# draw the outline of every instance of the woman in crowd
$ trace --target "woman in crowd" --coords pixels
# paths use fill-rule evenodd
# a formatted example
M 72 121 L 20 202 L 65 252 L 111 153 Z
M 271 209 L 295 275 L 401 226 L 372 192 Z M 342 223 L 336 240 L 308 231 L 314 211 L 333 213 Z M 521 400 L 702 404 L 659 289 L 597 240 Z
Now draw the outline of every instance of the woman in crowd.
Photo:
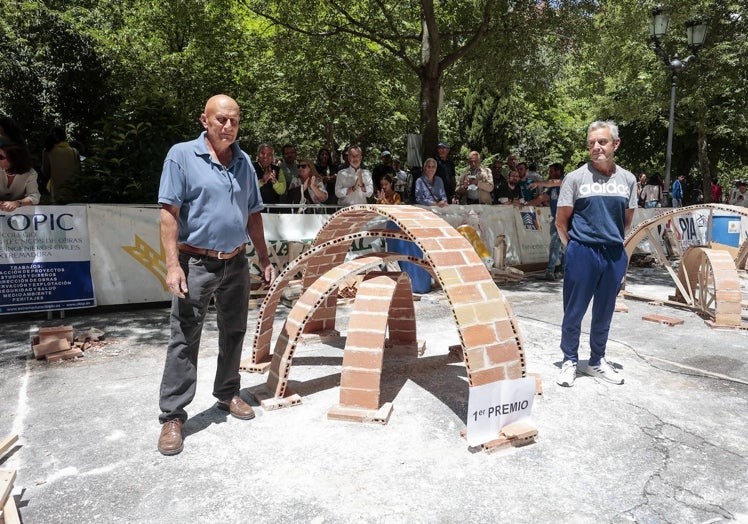
M 401 197 L 394 189 L 394 181 L 392 175 L 388 173 L 385 173 L 380 180 L 380 186 L 381 188 L 376 198 L 376 204 L 398 205 L 401 204 Z
M 296 204 L 302 204 L 310 203 L 319 204 L 323 203 L 327 200 L 328 196 L 323 179 L 317 171 L 314 164 L 308 159 L 302 159 L 298 164 L 298 168 L 299 178 L 294 180 L 288 188 L 288 197 L 289 203 Z
M 328 200 L 323 203 L 336 204 L 335 189 L 336 175 L 338 168 L 334 164 L 330 151 L 326 148 L 320 148 L 318 152 L 316 163 L 314 165 L 320 179 L 324 182 L 328 196 Z
M 647 180 L 647 184 L 643 188 L 641 192 L 640 198 L 643 202 L 643 208 L 650 208 L 661 207 L 663 194 L 661 186 L 661 179 L 659 175 L 654 174 Z
M 443 182 L 440 177 L 436 177 L 437 165 L 436 160 L 432 158 L 428 158 L 423 165 L 423 174 L 416 180 L 415 195 L 415 202 L 419 205 L 445 207 L 448 203 Z
M 0 142 L 0 210 L 8 212 L 13 211 L 22 206 L 30 206 L 39 204 L 40 195 L 38 187 L 38 176 L 36 172 L 31 166 L 31 157 L 26 147 L 20 144 L 13 143 L 4 138 Z

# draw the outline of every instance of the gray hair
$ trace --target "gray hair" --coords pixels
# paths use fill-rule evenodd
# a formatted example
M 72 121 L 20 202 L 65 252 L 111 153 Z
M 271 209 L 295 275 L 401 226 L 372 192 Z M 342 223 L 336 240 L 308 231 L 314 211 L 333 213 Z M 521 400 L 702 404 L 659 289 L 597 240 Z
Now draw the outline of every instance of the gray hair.
M 607 120 L 603 121 L 599 120 L 591 123 L 588 128 L 587 134 L 589 135 L 591 132 L 601 128 L 608 128 L 611 134 L 613 141 L 618 140 L 619 136 L 619 132 L 617 124 L 612 120 Z
M 424 162 L 423 166 L 425 167 L 427 163 L 432 163 L 436 166 L 438 166 L 438 164 L 436 160 L 434 158 L 430 157 L 424 161 Z
M 271 149 L 272 152 L 273 150 L 273 157 L 274 155 L 274 147 L 269 143 L 263 143 L 258 146 L 257 152 L 258 156 L 259 154 L 262 150 L 267 148 Z

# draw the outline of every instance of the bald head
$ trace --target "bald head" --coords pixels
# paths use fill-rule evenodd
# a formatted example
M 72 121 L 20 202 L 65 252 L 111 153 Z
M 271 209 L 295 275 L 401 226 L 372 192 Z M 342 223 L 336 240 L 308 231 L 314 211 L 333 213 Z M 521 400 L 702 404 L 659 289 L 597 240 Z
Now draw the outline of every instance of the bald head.
M 226 95 L 220 94 L 212 97 L 207 101 L 204 112 L 200 118 L 201 122 L 207 133 L 207 140 L 216 152 L 226 151 L 235 141 L 239 130 L 240 110 L 236 100 Z
M 232 98 L 223 94 L 217 94 L 207 100 L 204 112 L 206 114 L 210 114 L 211 112 L 215 112 L 221 109 L 232 109 L 238 112 L 239 111 L 239 107 L 236 101 Z

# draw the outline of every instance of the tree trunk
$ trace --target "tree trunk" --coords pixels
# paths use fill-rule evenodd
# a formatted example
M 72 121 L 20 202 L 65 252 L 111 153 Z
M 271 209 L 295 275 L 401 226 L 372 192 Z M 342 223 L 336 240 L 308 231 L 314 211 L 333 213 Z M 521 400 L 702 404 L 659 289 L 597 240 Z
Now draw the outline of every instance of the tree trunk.
M 705 127 L 703 125 L 699 125 L 698 130 L 698 151 L 699 169 L 702 179 L 702 189 L 704 197 L 704 202 L 708 203 L 712 202 L 711 180 L 710 167 L 708 155 L 708 139 Z
M 421 66 L 418 75 L 421 86 L 420 107 L 421 132 L 422 136 L 422 151 L 424 159 L 430 157 L 436 158 L 439 131 L 438 124 L 438 114 L 440 95 L 440 84 L 441 74 L 440 63 L 441 45 L 440 36 L 436 28 L 433 1 L 422 2 Z
M 439 77 L 433 78 L 424 75 L 420 77 L 421 83 L 421 96 L 420 103 L 421 127 L 423 150 L 423 159 L 430 157 L 436 158 L 437 154 L 437 146 L 439 139 L 438 114 L 440 94 L 440 81 Z

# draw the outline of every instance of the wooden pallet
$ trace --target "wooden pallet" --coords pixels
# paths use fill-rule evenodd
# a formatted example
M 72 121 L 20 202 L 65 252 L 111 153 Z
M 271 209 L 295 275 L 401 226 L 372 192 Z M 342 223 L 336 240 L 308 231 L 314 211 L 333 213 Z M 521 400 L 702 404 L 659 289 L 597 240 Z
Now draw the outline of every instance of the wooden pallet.
M 16 476 L 16 470 L 0 470 L 0 508 L 3 508 L 0 512 L 0 524 L 13 524 L 20 523 L 20 519 L 14 499 L 11 494 Z M 0 459 L 14 446 L 18 439 L 18 437 L 15 433 L 0 442 Z

